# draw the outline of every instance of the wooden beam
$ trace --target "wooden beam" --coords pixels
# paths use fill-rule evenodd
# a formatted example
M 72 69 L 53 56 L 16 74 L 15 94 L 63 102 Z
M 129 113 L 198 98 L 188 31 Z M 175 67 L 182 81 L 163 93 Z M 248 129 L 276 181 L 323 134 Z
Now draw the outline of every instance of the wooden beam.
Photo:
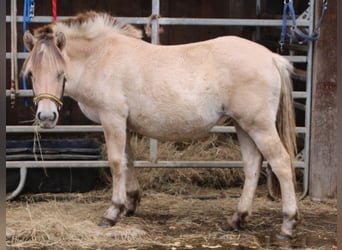
M 342 82 L 342 34 L 341 30 L 342 26 L 342 15 L 339 15 L 337 19 L 338 26 L 338 30 L 340 30 L 337 35 L 337 56 L 338 54 L 337 61 L 337 81 L 340 86 L 337 91 L 338 115 L 337 114 L 338 119 L 337 134 L 336 140 L 337 144 L 337 160 L 338 164 L 337 167 L 338 169 L 337 178 L 342 181 L 342 90 L 341 86 Z M 337 201 L 337 209 L 338 213 L 337 218 L 337 248 L 342 250 L 342 183 L 340 180 L 337 185 L 338 185 L 338 189 L 337 194 L 338 194 Z M 342 2 L 339 0 L 337 13 L 342 13 Z
M 324 200 L 328 198 L 335 198 L 337 193 L 337 180 L 336 176 L 337 172 L 337 149 L 336 145 L 337 107 L 336 103 L 337 87 L 337 25 L 336 18 L 337 0 L 330 0 L 329 5 L 321 27 L 321 38 L 316 42 L 314 51 L 312 101 L 312 111 L 310 157 L 310 169 L 309 194 L 312 199 L 320 200 Z M 315 15 L 315 20 L 318 20 L 321 9 L 321 2 L 317 0 Z

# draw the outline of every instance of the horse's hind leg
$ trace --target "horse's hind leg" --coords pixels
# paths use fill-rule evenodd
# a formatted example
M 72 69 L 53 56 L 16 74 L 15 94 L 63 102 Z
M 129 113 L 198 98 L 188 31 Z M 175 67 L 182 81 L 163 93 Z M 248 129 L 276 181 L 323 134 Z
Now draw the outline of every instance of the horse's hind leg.
M 231 229 L 237 229 L 241 227 L 246 221 L 247 217 L 251 214 L 252 204 L 258 182 L 262 160 L 262 157 L 254 142 L 251 139 L 247 133 L 236 123 L 235 125 L 240 145 L 240 149 L 242 154 L 244 166 L 245 179 L 242 194 L 237 207 L 237 211 L 233 214 L 232 220 L 224 229 L 230 230 Z
M 283 222 L 279 236 L 282 238 L 293 238 L 293 231 L 299 218 L 294 185 L 293 180 L 290 156 L 285 149 L 279 137 L 278 133 L 274 124 L 270 125 L 265 124 L 266 119 L 258 124 L 258 122 L 254 123 L 254 127 L 249 132 L 249 134 L 256 144 L 261 153 L 271 166 L 273 171 L 279 180 L 281 190 L 282 198 Z M 259 128 L 263 129 L 258 129 L 257 125 L 261 125 Z
M 126 208 L 127 206 L 127 216 L 130 216 L 134 214 L 139 203 L 141 199 L 141 193 L 140 186 L 136 177 L 134 166 L 134 160 L 133 153 L 130 142 L 130 135 L 128 131 L 127 133 L 126 146 L 127 168 L 126 179 L 127 201 Z

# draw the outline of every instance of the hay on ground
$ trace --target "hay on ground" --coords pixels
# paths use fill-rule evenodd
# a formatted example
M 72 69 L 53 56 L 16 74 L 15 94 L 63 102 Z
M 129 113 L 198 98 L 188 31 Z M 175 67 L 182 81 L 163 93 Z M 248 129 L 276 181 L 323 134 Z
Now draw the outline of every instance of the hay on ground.
M 241 189 L 237 188 L 219 191 L 215 189 L 187 186 L 191 194 L 181 195 L 172 195 L 151 190 L 145 191 L 140 205 L 135 216 L 131 217 L 124 217 L 115 227 L 103 228 L 97 225 L 100 217 L 110 203 L 111 190 L 94 191 L 82 194 L 45 194 L 31 195 L 14 202 L 7 202 L 6 219 L 7 249 L 135 249 L 139 250 L 156 249 L 209 249 L 216 246 L 220 249 L 250 249 L 332 249 L 336 242 L 336 224 L 337 204 L 335 200 L 318 203 L 306 199 L 299 202 L 299 207 L 304 220 L 297 228 L 297 239 L 287 242 L 280 242 L 275 239 L 275 233 L 279 231 L 282 220 L 281 209 L 281 204 L 265 199 L 265 187 L 259 188 L 256 195 L 252 217 L 243 231 L 225 232 L 220 227 L 233 213 L 237 204 Z
M 209 167 L 207 168 L 140 168 L 136 170 L 138 174 L 138 179 L 143 189 L 148 189 L 152 188 L 162 191 L 174 192 L 181 193 L 185 191 L 181 186 L 190 184 L 200 186 L 221 188 L 241 186 L 244 179 L 244 174 L 242 168 L 213 168 Z M 200 140 L 188 142 L 158 142 L 158 159 L 172 161 L 193 161 L 197 160 L 206 161 L 225 161 L 229 160 L 236 161 L 242 160 L 238 142 L 232 136 L 225 134 L 212 134 L 208 137 Z M 134 160 L 149 160 L 149 138 L 134 135 L 131 139 L 131 143 L 134 153 Z M 104 143 L 103 148 L 103 156 L 106 157 L 106 149 Z M 110 175 L 105 178 L 110 185 L 111 181 Z M 173 188 L 169 185 L 173 185 L 174 189 Z

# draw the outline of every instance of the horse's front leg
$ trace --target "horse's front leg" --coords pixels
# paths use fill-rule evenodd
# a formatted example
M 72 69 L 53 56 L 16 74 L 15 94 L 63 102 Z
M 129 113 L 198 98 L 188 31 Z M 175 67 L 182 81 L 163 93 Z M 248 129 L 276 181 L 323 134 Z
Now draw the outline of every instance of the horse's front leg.
M 136 177 L 134 166 L 134 157 L 130 142 L 130 134 L 131 133 L 127 132 L 126 146 L 127 168 L 126 179 L 127 201 L 127 216 L 130 216 L 134 214 L 139 203 L 141 199 L 141 193 L 140 186 Z
M 104 214 L 100 222 L 100 226 L 111 226 L 115 225 L 122 215 L 123 216 L 127 212 L 126 201 L 127 203 L 126 188 L 127 160 L 125 152 L 126 144 L 126 120 L 122 118 L 114 117 L 107 116 L 102 123 L 103 128 L 107 147 L 107 152 L 109 164 L 112 176 L 112 180 L 113 190 L 111 204 L 110 206 Z

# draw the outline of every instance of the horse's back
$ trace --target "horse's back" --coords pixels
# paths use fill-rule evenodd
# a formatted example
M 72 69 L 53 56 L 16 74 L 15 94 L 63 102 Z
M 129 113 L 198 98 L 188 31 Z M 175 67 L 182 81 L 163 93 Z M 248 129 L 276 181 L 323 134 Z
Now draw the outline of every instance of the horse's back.
M 121 50 L 117 46 L 116 57 L 120 56 L 124 61 L 114 62 L 121 66 L 113 66 L 113 73 L 121 85 L 120 89 L 125 97 L 129 111 L 128 123 L 131 128 L 142 134 L 160 139 L 175 140 L 186 139 L 204 135 L 211 129 L 223 115 L 229 115 L 237 119 L 242 116 L 254 116 L 264 108 L 267 110 L 267 106 L 272 106 L 272 114 L 276 113 L 277 99 L 280 91 L 279 74 L 273 62 L 273 53 L 259 44 L 234 36 L 227 36 L 206 41 L 182 45 L 163 46 L 149 44 L 140 40 L 122 37 Z M 270 99 L 273 103 L 267 103 Z M 126 69 L 121 65 L 125 65 Z

